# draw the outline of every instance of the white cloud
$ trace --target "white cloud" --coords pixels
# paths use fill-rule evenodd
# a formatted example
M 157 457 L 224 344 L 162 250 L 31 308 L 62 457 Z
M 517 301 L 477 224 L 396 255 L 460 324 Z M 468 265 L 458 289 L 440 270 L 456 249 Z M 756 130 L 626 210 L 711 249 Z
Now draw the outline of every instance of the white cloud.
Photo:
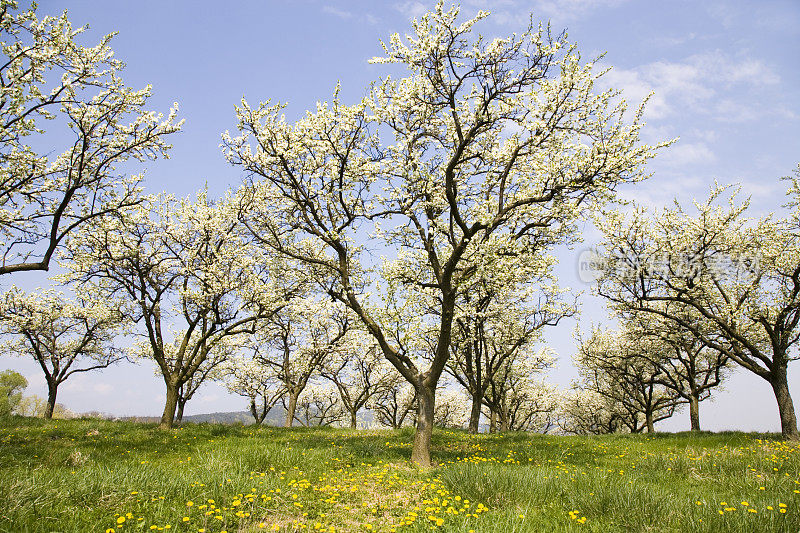
M 353 18 L 353 13 L 349 11 L 342 10 L 332 6 L 327 5 L 322 8 L 323 12 L 337 17 L 343 19 L 349 19 Z
M 641 138 L 643 142 L 653 145 L 679 137 L 674 128 L 670 125 L 661 124 L 659 125 L 654 125 L 654 123 L 647 123 L 643 128 L 641 134 Z
M 693 32 L 688 34 L 679 36 L 654 36 L 650 39 L 654 46 L 661 48 L 678 46 L 695 40 L 698 35 Z
M 708 194 L 708 184 L 714 180 L 699 172 L 693 172 L 688 175 L 684 172 L 665 170 L 668 165 L 661 165 L 651 178 L 643 182 L 620 190 L 620 195 L 624 200 L 633 201 L 650 209 L 659 209 L 670 203 L 674 198 L 682 202 L 689 202 L 693 198 L 702 198 Z M 666 158 L 667 151 L 663 151 L 655 160 L 660 164 L 662 160 Z
M 716 157 L 706 144 L 702 142 L 692 143 L 683 143 L 679 141 L 659 155 L 658 159 L 661 164 L 673 167 L 688 166 L 694 167 L 701 164 L 707 164 L 715 161 Z
M 661 119 L 678 112 L 690 112 L 710 115 L 716 119 L 724 121 L 748 121 L 760 115 L 752 103 L 753 99 L 748 92 L 781 83 L 779 75 L 761 61 L 747 57 L 735 57 L 717 50 L 691 56 L 680 62 L 657 61 L 631 69 L 612 69 L 603 79 L 607 85 L 623 90 L 626 99 L 635 103 L 641 101 L 651 91 L 655 93 L 648 104 L 646 115 L 647 119 Z
M 725 98 L 714 102 L 713 107 L 715 118 L 723 122 L 741 123 L 755 120 L 763 116 L 759 110 L 752 106 L 746 106 L 730 98 Z
M 342 9 L 329 5 L 322 6 L 322 12 L 333 16 L 343 20 L 355 20 L 366 23 L 370 25 L 375 25 L 380 21 L 377 17 L 368 13 L 361 13 L 357 14 L 351 11 Z
M 734 7 L 731 3 L 707 3 L 705 7 L 709 14 L 726 28 L 731 28 L 739 17 L 739 10 Z
M 725 54 L 720 49 L 692 56 L 688 59 L 690 64 L 705 76 L 728 84 L 743 83 L 756 86 L 765 85 L 774 85 L 780 83 L 780 77 L 760 61 L 750 58 L 734 58 Z
M 512 0 L 465 0 L 461 2 L 463 6 L 462 15 L 471 16 L 479 10 L 492 12 L 492 22 L 502 26 L 507 25 L 516 27 L 527 24 L 531 13 L 538 19 L 549 19 L 558 25 L 587 15 L 593 11 L 600 9 L 615 8 L 629 2 L 631 0 L 536 0 L 532 1 Z M 398 5 L 400 10 L 404 13 L 418 17 L 426 9 L 420 2 L 412 1 L 406 1 Z
M 94 392 L 101 395 L 106 395 L 112 392 L 113 388 L 110 384 L 106 384 L 104 383 L 102 384 L 96 384 L 93 388 L 93 392 Z
M 739 182 L 745 195 L 751 198 L 751 204 L 753 207 L 753 215 L 757 216 L 766 214 L 770 212 L 774 212 L 774 208 L 768 206 L 777 198 L 785 197 L 787 185 L 783 182 L 770 175 L 767 179 L 762 178 L 750 178 L 740 179 Z
M 85 381 L 79 377 L 76 377 L 71 380 L 67 382 L 58 389 L 61 391 L 65 391 L 73 393 L 84 393 L 88 391 Z
M 195 404 L 214 404 L 218 402 L 221 397 L 217 394 L 210 394 L 202 396 L 196 400 Z
M 717 131 L 711 130 L 699 129 L 695 128 L 690 132 L 693 137 L 698 139 L 707 143 L 711 143 L 716 142 L 719 136 Z
M 780 116 L 786 119 L 792 120 L 796 120 L 800 119 L 800 115 L 799 115 L 793 110 L 785 106 L 780 106 L 774 111 Z
M 463 4 L 487 11 L 494 10 L 501 8 L 512 7 L 516 4 L 514 0 L 466 0 Z
M 771 3 L 765 2 L 754 6 L 755 14 L 753 21 L 755 25 L 768 32 L 795 32 L 800 25 L 800 10 L 797 5 L 793 5 L 794 9 L 787 9 L 779 3 Z
M 622 90 L 624 98 L 628 101 L 631 106 L 637 105 L 655 91 L 654 83 L 646 78 L 642 73 L 636 70 L 630 70 L 614 68 L 608 72 L 601 78 L 601 82 L 607 86 Z M 646 110 L 646 118 L 658 119 L 664 117 L 670 112 L 663 92 L 655 92 L 650 98 Z
M 600 9 L 616 8 L 628 2 L 630 0 L 540 0 L 535 2 L 534 13 L 541 13 L 547 17 L 556 20 L 572 20 L 595 10 Z
M 428 7 L 420 2 L 418 1 L 405 1 L 400 3 L 395 4 L 394 8 L 404 14 L 408 19 L 415 18 L 419 18 L 428 11 Z

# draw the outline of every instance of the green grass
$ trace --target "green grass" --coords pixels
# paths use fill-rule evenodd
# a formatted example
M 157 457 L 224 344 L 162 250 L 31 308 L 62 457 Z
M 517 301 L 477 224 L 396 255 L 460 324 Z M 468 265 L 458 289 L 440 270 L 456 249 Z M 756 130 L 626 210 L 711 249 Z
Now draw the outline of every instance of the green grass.
M 563 531 L 630 532 L 799 531 L 800 523 L 800 444 L 781 442 L 776 436 L 735 433 L 630 435 L 567 437 L 526 434 L 476 435 L 450 431 L 435 431 L 433 457 L 437 467 L 421 471 L 408 464 L 412 431 L 358 431 L 335 429 L 284 429 L 199 424 L 164 432 L 152 425 L 91 420 L 42 420 L 15 418 L 0 422 L 0 531 L 132 532 L 309 531 L 490 532 Z

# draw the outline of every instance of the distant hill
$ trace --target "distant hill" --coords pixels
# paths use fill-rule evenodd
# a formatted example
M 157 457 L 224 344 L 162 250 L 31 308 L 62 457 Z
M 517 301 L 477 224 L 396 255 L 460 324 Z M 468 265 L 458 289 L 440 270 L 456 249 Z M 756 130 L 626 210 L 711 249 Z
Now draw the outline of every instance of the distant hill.
M 195 423 L 243 424 L 248 425 L 255 422 L 249 411 L 240 411 L 238 412 L 222 412 L 184 416 L 184 421 Z M 281 406 L 275 406 L 267 415 L 263 422 L 263 425 L 278 426 L 283 426 L 285 421 L 286 413 L 285 409 Z M 358 413 L 357 419 L 359 427 L 369 426 L 374 423 L 374 416 L 372 412 L 367 410 L 363 410 Z M 295 425 L 300 425 L 296 421 Z
M 254 422 L 252 417 L 247 411 L 241 411 L 237 412 L 223 412 L 207 413 L 182 417 L 184 422 L 201 423 L 228 424 L 248 424 Z
M 183 422 L 223 424 L 229 425 L 234 424 L 251 424 L 255 421 L 249 411 L 238 411 L 234 412 L 219 412 L 190 415 L 183 416 Z M 283 425 L 285 417 L 285 410 L 281 407 L 276 407 L 269 412 L 263 423 L 265 425 Z M 133 421 L 147 423 L 158 423 L 161 417 L 143 416 L 128 416 L 126 417 L 120 417 L 119 420 Z
M 230 425 L 235 424 L 253 424 L 254 420 L 249 411 L 236 411 L 234 412 L 218 412 L 184 416 L 182 421 L 193 423 L 206 423 Z M 281 406 L 275 406 L 267 415 L 263 422 L 263 425 L 274 426 L 283 426 L 286 415 L 285 409 Z M 375 420 L 372 412 L 367 410 L 362 410 L 358 415 L 358 427 L 365 427 L 373 424 Z M 145 423 L 159 423 L 160 417 L 129 416 L 117 418 L 120 420 L 133 421 Z
M 182 419 L 186 422 L 199 423 L 230 424 L 252 424 L 254 420 L 251 414 L 247 411 L 239 411 L 235 412 L 222 412 L 208 413 L 186 416 Z M 276 425 L 284 420 L 280 417 L 280 413 L 276 413 L 270 412 L 264 422 L 267 425 Z

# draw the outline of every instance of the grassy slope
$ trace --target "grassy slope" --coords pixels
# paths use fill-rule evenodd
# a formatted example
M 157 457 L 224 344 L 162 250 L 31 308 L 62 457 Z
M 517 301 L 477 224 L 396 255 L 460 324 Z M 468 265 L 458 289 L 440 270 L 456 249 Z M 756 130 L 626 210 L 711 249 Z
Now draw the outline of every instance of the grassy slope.
M 800 531 L 800 445 L 783 443 L 771 437 L 740 434 L 573 437 L 560 437 L 523 434 L 471 436 L 460 432 L 437 431 L 434 436 L 434 458 L 440 465 L 431 471 L 417 471 L 408 464 L 412 432 L 258 428 L 193 425 L 172 431 L 159 431 L 152 425 L 84 420 L 46 422 L 27 418 L 0 422 L 0 531 L 224 531 L 445 531 L 449 532 L 580 531 L 794 531 Z

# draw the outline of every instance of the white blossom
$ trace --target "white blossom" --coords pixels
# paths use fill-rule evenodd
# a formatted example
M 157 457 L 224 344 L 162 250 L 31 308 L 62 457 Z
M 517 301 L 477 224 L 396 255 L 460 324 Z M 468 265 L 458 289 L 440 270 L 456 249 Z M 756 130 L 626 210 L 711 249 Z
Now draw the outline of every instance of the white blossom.
M 145 161 L 168 156 L 166 137 L 181 130 L 182 121 L 177 120 L 177 103 L 166 117 L 143 108 L 152 94 L 150 85 L 136 91 L 126 86 L 120 76 L 124 63 L 114 58 L 110 44 L 113 34 L 104 36 L 95 47 L 83 47 L 77 41 L 86 28 L 73 28 L 65 12 L 57 17 L 36 18 L 35 6 L 22 12 L 16 1 L 3 0 L 0 15 L 1 48 L 4 58 L 0 67 L 0 190 L 0 275 L 27 270 L 47 270 L 54 253 L 68 234 L 91 220 L 130 210 L 139 203 L 141 177 L 117 169 L 128 160 Z M 46 152 L 33 147 L 47 145 Z

